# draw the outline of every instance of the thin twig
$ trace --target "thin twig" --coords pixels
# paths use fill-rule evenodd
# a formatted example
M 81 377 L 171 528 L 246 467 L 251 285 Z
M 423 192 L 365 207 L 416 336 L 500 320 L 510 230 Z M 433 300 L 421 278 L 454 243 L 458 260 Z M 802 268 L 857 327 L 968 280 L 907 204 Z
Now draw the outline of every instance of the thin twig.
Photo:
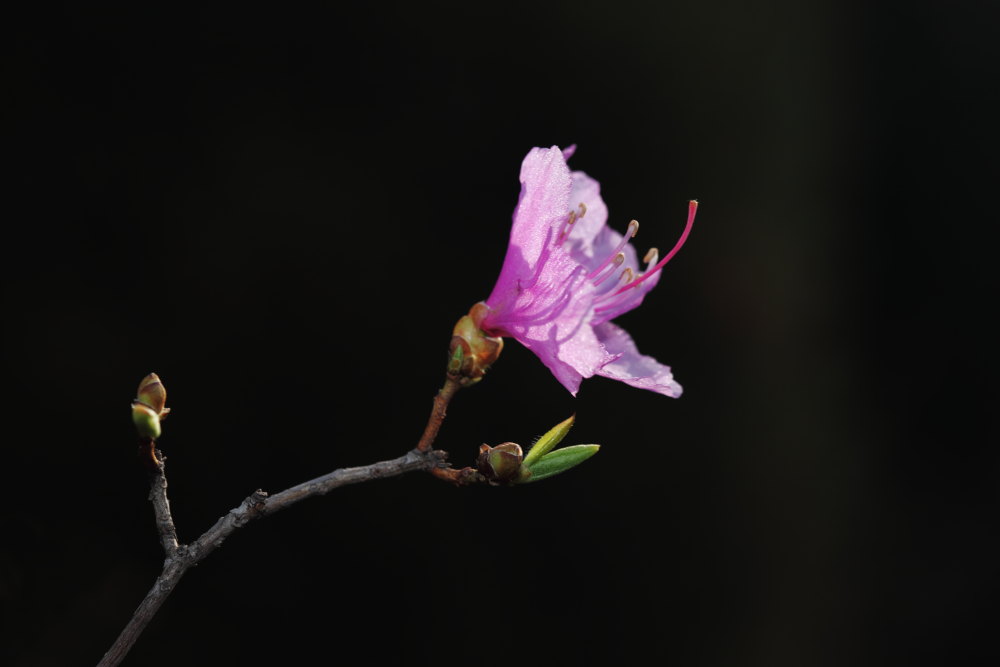
M 339 469 L 272 495 L 258 489 L 220 519 L 200 537 L 190 544 L 180 543 L 171 513 L 167 490 L 164 457 L 155 447 L 155 442 L 150 439 L 140 440 L 140 458 L 150 472 L 150 500 L 153 505 L 158 533 L 166 555 L 162 572 L 119 636 L 97 667 L 116 667 L 121 662 L 187 570 L 218 548 L 235 530 L 260 517 L 275 513 L 307 498 L 323 495 L 341 486 L 395 476 L 417 470 L 429 471 L 439 478 L 461 486 L 487 481 L 473 468 L 453 469 L 446 463 L 446 452 L 432 449 L 445 417 L 448 404 L 463 385 L 458 377 L 449 374 L 444 385 L 435 397 L 433 407 L 423 434 L 416 448 L 401 457 L 360 467 Z
M 391 477 L 418 470 L 430 470 L 447 466 L 445 453 L 437 450 L 423 452 L 412 450 L 402 457 L 359 467 L 339 469 L 270 496 L 261 490 L 256 491 L 222 517 L 200 537 L 189 545 L 179 545 L 166 494 L 167 485 L 162 457 L 152 481 L 150 496 L 157 518 L 157 524 L 166 555 L 162 572 L 119 636 L 100 662 L 98 667 L 115 667 L 120 663 L 166 599 L 189 568 L 198 563 L 220 546 L 235 530 L 260 517 L 275 513 L 308 498 L 323 495 L 342 486 Z
M 156 519 L 156 523 L 162 546 L 168 559 L 175 554 L 179 546 L 178 536 L 171 512 L 167 491 L 167 480 L 165 474 L 165 458 L 158 451 L 155 464 L 156 470 L 150 474 L 150 490 L 149 499 L 153 506 Z

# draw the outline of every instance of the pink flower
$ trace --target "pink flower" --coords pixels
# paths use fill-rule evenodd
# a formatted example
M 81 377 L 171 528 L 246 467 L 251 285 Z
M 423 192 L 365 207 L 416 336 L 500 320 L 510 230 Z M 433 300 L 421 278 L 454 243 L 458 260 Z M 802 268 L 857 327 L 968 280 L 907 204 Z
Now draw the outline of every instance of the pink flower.
M 576 149 L 574 145 L 563 151 L 557 147 L 532 149 L 524 159 L 520 173 L 521 193 L 514 214 L 509 246 L 497 283 L 485 303 L 489 309 L 482 320 L 481 327 L 488 335 L 512 337 L 534 352 L 572 394 L 576 395 L 582 379 L 598 375 L 677 398 L 683 390 L 673 378 L 670 368 L 640 353 L 629 335 L 610 320 L 638 306 L 659 280 L 660 271 L 685 242 L 694 220 L 697 202 L 691 201 L 686 226 L 674 248 L 660 260 L 655 247 L 644 256 L 645 272 L 641 269 L 635 249 L 629 243 L 639 226 L 632 220 L 624 236 L 606 226 L 607 209 L 599 194 L 599 184 L 581 171 L 570 172 L 566 162 Z

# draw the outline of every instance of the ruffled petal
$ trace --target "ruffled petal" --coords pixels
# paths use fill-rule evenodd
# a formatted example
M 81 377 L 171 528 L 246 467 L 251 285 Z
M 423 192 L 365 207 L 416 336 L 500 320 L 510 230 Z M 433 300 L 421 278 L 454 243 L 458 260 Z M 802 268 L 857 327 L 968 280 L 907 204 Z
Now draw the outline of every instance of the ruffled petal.
M 616 358 L 596 371 L 598 375 L 623 382 L 631 386 L 649 390 L 676 398 L 682 394 L 682 388 L 673 378 L 670 367 L 660 363 L 652 357 L 640 354 L 634 342 L 625 330 L 607 321 L 594 328 L 596 335 L 608 353 Z

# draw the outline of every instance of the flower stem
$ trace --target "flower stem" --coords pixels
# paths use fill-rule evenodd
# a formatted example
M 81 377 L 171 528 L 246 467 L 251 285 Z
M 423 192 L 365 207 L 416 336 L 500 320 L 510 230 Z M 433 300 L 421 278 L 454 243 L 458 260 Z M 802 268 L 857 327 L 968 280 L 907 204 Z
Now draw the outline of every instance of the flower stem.
M 446 416 L 446 411 L 450 402 L 462 385 L 459 379 L 449 374 L 444 385 L 438 392 L 434 399 L 433 407 L 423 434 L 416 447 L 418 452 L 427 452 L 431 449 Z

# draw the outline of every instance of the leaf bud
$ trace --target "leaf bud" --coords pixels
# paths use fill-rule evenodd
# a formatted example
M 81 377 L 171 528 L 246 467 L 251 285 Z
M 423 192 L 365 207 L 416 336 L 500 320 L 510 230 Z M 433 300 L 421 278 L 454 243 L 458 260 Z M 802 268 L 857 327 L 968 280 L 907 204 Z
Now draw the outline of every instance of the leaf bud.
M 162 431 L 160 422 L 171 411 L 165 407 L 166 397 L 166 390 L 156 373 L 151 373 L 141 381 L 137 391 L 137 395 L 132 404 L 132 418 L 140 437 L 155 440 L 160 436 Z
M 150 408 L 161 418 L 170 411 L 165 407 L 166 399 L 166 393 L 165 388 L 156 373 L 151 373 L 142 380 L 138 388 L 136 400 Z
M 493 484 L 508 484 L 516 482 L 521 476 L 523 454 L 522 449 L 517 443 L 507 442 L 492 448 L 485 444 L 480 447 L 480 451 L 477 461 L 479 472 Z

